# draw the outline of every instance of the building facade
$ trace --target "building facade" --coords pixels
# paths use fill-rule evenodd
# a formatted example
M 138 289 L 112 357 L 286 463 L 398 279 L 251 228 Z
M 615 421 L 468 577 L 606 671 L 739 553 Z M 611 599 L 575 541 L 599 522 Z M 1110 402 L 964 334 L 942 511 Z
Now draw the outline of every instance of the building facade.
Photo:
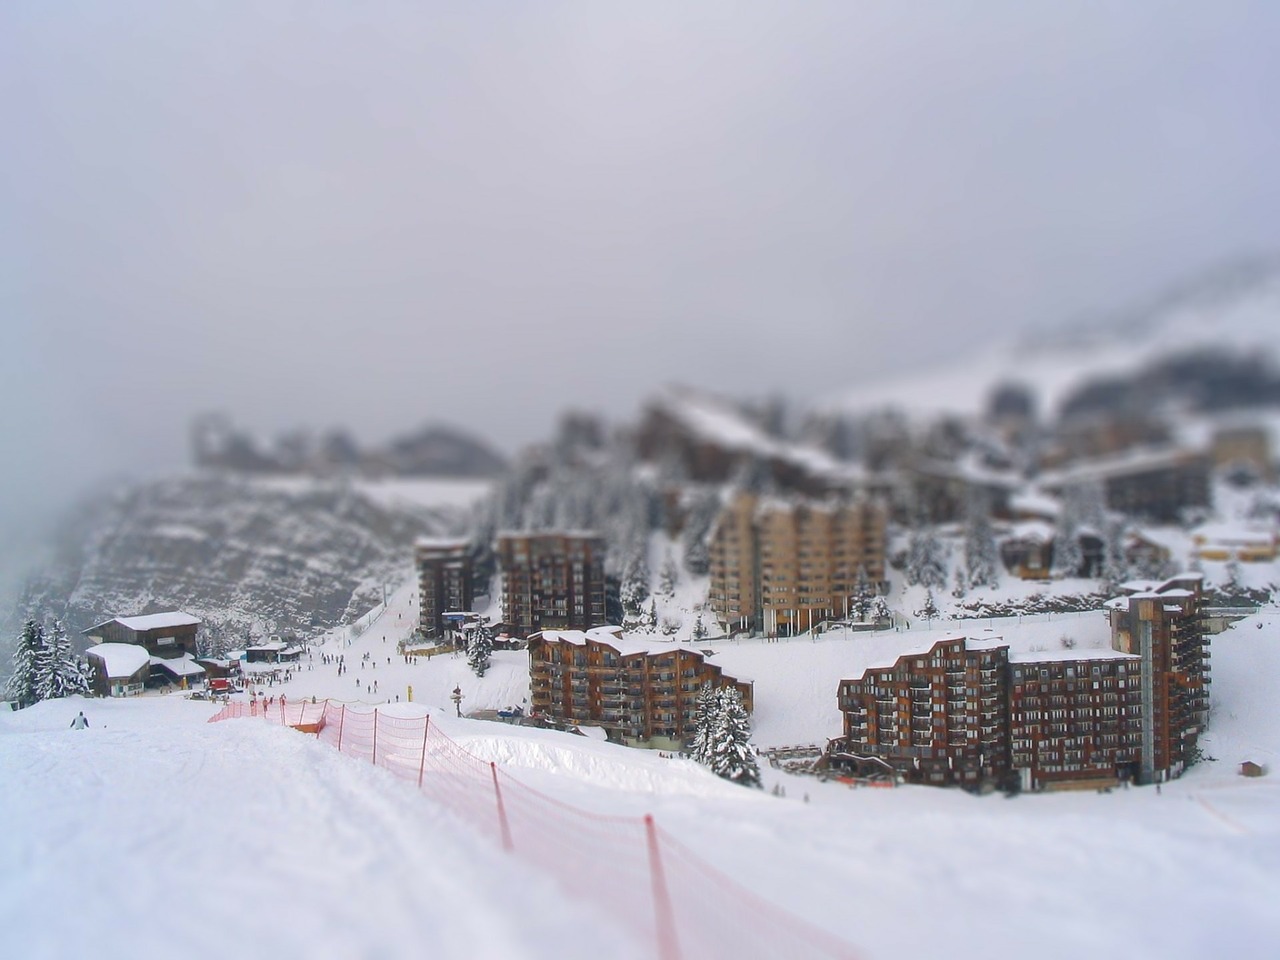
M 883 761 L 910 782 L 1030 789 L 1108 786 L 1120 781 L 1151 783 L 1179 776 L 1192 759 L 1207 716 L 1209 672 L 1198 574 L 1155 583 L 1128 584 L 1129 595 L 1108 602 L 1111 647 L 1075 652 L 1065 643 L 1062 652 L 1011 652 L 1007 645 L 958 637 L 937 642 L 928 651 L 902 654 L 891 664 L 866 670 L 861 677 L 840 682 L 837 699 L 844 718 L 843 737 L 831 745 L 830 755 Z
M 696 699 L 703 684 L 734 686 L 741 694 L 748 713 L 754 708 L 752 684 L 729 677 L 697 651 L 665 641 L 626 637 L 619 627 L 602 627 L 586 631 L 541 631 L 529 637 L 532 710 L 558 720 L 602 727 L 611 740 L 629 745 L 679 751 L 692 740 L 696 724 Z
M 838 698 L 844 717 L 844 742 L 838 750 L 857 756 L 874 756 L 890 764 L 910 782 L 976 786 L 1004 778 L 1008 771 L 1007 676 L 1008 648 L 970 649 L 963 638 L 941 641 L 924 653 L 904 656 L 885 668 L 869 670 L 859 679 L 841 681 Z
M 425 638 L 437 639 L 445 635 L 444 613 L 470 611 L 473 605 L 472 561 L 467 540 L 453 540 L 421 539 L 416 543 L 415 558 L 419 581 L 419 629 Z
M 503 533 L 497 540 L 497 553 L 503 592 L 503 618 L 508 627 L 521 637 L 546 629 L 585 630 L 605 623 L 604 540 L 594 533 L 578 532 Z
M 823 621 L 847 618 L 861 582 L 872 593 L 884 592 L 887 511 L 881 504 L 867 500 L 844 503 L 809 503 L 760 498 L 750 494 L 739 494 L 723 511 L 713 532 L 710 548 L 710 605 L 720 625 L 729 632 L 762 631 L 767 635 L 791 635 L 812 629 Z
M 1199 734 L 1204 730 L 1208 715 L 1211 674 L 1203 614 L 1202 575 L 1186 574 L 1161 582 L 1138 582 L 1124 585 L 1126 595 L 1108 602 L 1113 648 L 1140 658 L 1141 674 L 1139 687 L 1141 750 L 1139 778 L 1143 783 L 1178 776 L 1194 758 Z

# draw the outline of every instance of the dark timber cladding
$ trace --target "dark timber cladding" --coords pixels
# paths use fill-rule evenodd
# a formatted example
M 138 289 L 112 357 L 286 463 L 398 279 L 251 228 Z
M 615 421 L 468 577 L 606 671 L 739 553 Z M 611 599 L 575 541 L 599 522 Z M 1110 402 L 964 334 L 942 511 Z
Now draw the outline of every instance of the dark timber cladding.
M 884 761 L 914 782 L 974 786 L 986 784 L 1033 789 L 1110 785 L 1120 780 L 1150 783 L 1180 775 L 1192 758 L 1207 715 L 1208 651 L 1204 638 L 1199 575 L 1185 575 L 1161 582 L 1135 582 L 1122 587 L 1129 595 L 1108 601 L 1110 646 L 1055 655 L 1033 649 L 1011 654 L 1008 645 L 958 638 L 939 640 L 928 651 L 902 654 L 892 666 L 868 668 L 860 678 L 841 681 L 838 694 L 845 736 L 831 745 L 832 762 Z
M 467 540 L 454 540 L 421 539 L 416 543 L 415 556 L 419 576 L 420 616 L 419 627 L 425 637 L 433 638 L 442 636 L 444 632 L 443 614 L 448 611 L 470 611 L 473 605 L 472 566 Z
M 631 745 L 681 751 L 695 732 L 697 695 L 704 683 L 737 688 L 749 713 L 753 708 L 752 683 L 725 676 L 719 666 L 710 665 L 700 652 L 665 641 L 626 637 L 619 627 L 603 627 L 587 631 L 547 631 L 533 634 L 529 639 L 532 709 L 559 720 L 603 727 L 610 740 Z
M 874 756 L 887 761 L 913 782 L 976 785 L 1001 778 L 1008 772 L 1008 729 L 1006 711 L 1005 676 L 1008 660 L 1008 647 L 978 650 L 967 649 L 963 638 L 937 642 L 928 652 L 903 656 L 891 667 L 868 670 L 860 679 L 841 681 L 838 700 L 844 715 L 844 742 L 837 749 L 859 756 Z
M 518 636 L 525 636 L 542 629 L 585 629 L 605 623 L 604 541 L 596 534 L 587 532 L 501 533 L 496 543 L 503 590 L 503 619 Z
M 1145 782 L 1179 775 L 1191 759 L 1207 719 L 1210 666 L 1202 610 L 1202 576 L 1188 573 L 1160 583 L 1137 582 L 1122 585 L 1128 594 L 1108 602 L 1114 648 L 1139 657 L 1144 672 L 1140 688 L 1142 749 L 1140 778 Z
M 201 620 L 181 610 L 161 613 L 128 617 L 116 617 L 83 631 L 83 635 L 99 643 L 129 643 L 144 646 L 151 656 L 167 659 L 181 657 L 185 654 L 195 656 L 197 652 L 197 635 Z

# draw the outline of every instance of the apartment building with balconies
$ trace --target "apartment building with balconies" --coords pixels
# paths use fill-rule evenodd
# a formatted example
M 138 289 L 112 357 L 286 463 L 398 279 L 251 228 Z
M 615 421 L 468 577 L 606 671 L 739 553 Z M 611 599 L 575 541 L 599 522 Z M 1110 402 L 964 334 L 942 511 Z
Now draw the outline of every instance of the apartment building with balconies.
M 1197 738 L 1207 717 L 1209 672 L 1199 575 L 1185 575 L 1164 581 L 1125 584 L 1126 595 L 1109 602 L 1096 623 L 1075 620 L 1052 645 L 1020 639 L 956 637 L 935 641 L 925 650 L 906 649 L 838 685 L 838 701 L 844 720 L 843 738 L 832 743 L 829 756 L 881 761 L 912 782 L 971 787 L 996 786 L 1034 790 L 1109 786 L 1121 781 L 1152 783 L 1178 776 L 1194 758 Z M 1089 644 L 1079 645 L 1072 629 L 1095 634 Z
M 605 623 L 605 548 L 603 539 L 592 532 L 499 533 L 496 548 L 503 593 L 503 620 L 516 635 L 523 637 L 544 629 L 585 630 Z
M 696 726 L 698 693 L 704 683 L 738 688 L 748 713 L 753 709 L 753 684 L 725 675 L 720 667 L 709 663 L 699 650 L 647 636 L 626 635 L 620 627 L 601 627 L 585 631 L 543 630 L 528 637 L 532 710 L 561 721 L 601 727 L 612 741 L 634 746 L 680 751 L 692 740 Z
M 419 629 L 425 638 L 439 638 L 445 635 L 446 628 L 444 613 L 454 611 L 470 611 L 474 601 L 472 564 L 468 541 L 464 540 L 422 538 L 415 544 L 415 559 L 419 581 Z
M 846 618 L 861 581 L 873 592 L 884 592 L 887 510 L 882 504 L 869 500 L 811 502 L 764 498 L 745 493 L 737 495 L 725 508 L 713 531 L 710 549 L 710 605 L 722 627 L 730 632 L 761 631 L 768 635 L 791 635 L 809 630 L 824 621 Z

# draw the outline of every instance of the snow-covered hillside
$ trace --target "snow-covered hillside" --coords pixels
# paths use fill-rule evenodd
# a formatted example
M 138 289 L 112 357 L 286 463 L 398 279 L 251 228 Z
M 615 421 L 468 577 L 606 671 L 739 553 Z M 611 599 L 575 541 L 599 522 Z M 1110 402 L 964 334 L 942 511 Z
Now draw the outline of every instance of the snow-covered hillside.
M 976 346 L 971 354 L 926 369 L 895 369 L 836 393 L 820 409 L 856 413 L 893 408 L 924 418 L 942 415 L 975 416 L 984 410 L 994 388 L 1011 380 L 1031 386 L 1038 392 L 1042 410 L 1055 411 L 1066 395 L 1090 379 L 1128 373 L 1173 353 L 1185 353 L 1207 348 L 1272 352 L 1280 315 L 1280 268 L 1248 272 L 1231 282 L 1204 285 L 1164 298 L 1147 308 L 1103 323 L 1077 325 L 1034 339 Z
M 399 583 L 412 556 L 412 543 L 418 536 L 463 531 L 472 505 L 490 489 L 488 481 L 325 481 L 303 477 L 257 479 L 196 473 L 133 486 L 84 505 L 65 525 L 56 562 L 35 573 L 19 605 L 18 616 L 61 617 L 76 631 L 112 616 L 182 608 L 241 637 L 249 627 L 257 633 L 313 633 L 356 616 L 380 597 L 384 583 Z
M 31 958 L 208 956 L 419 957 L 627 957 L 639 950 L 605 915 L 518 860 L 510 860 L 404 783 L 307 737 L 257 720 L 204 724 L 213 708 L 168 696 L 126 701 L 55 701 L 0 718 L 0 924 L 7 953 Z M 450 736 L 560 802 L 619 816 L 651 811 L 664 830 L 768 901 L 845 937 L 865 958 L 1010 957 L 1270 958 L 1280 930 L 1280 780 L 1239 778 L 1235 765 L 1247 758 L 1274 767 L 1280 752 L 1280 730 L 1269 718 L 1280 671 L 1280 622 L 1266 617 L 1244 621 L 1213 639 L 1214 704 L 1204 761 L 1164 788 L 1004 798 L 922 787 L 859 791 L 765 768 L 766 787 L 785 786 L 785 798 L 726 785 L 684 762 L 576 737 L 432 714 Z M 81 707 L 93 723 L 87 732 L 66 729 Z

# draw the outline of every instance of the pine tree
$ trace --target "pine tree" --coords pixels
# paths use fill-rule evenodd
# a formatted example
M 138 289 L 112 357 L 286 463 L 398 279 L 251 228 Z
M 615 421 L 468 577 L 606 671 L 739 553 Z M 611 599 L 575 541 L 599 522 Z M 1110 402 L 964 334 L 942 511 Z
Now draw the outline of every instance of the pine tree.
M 692 632 L 692 638 L 695 640 L 702 640 L 707 636 L 708 632 L 703 621 L 701 611 L 696 616 Z
M 652 633 L 657 629 L 658 623 L 658 616 L 656 606 L 656 600 L 652 600 L 648 609 L 642 618 L 641 625 L 647 632 Z
M 87 694 L 91 687 L 87 666 L 75 653 L 61 621 L 55 620 L 51 635 L 47 637 L 46 647 L 39 659 L 40 666 L 37 687 L 38 700 L 57 699 L 76 694 Z
M 928 525 L 920 525 L 913 530 L 909 542 L 906 576 L 909 584 L 920 584 L 931 589 L 945 589 L 947 580 L 946 551 L 936 536 L 933 527 Z
M 928 621 L 938 617 L 940 612 L 935 600 L 932 589 L 927 591 L 925 605 L 916 613 Z
M 877 596 L 872 599 L 870 606 L 870 621 L 878 623 L 892 620 L 892 611 L 889 606 L 887 599 L 883 596 Z
M 647 544 L 643 545 L 635 545 L 623 570 L 620 591 L 620 597 L 627 615 L 638 616 L 642 610 L 644 601 L 649 598 L 649 570 L 645 555 Z
M 716 775 L 741 785 L 759 788 L 761 784 L 760 770 L 750 744 L 750 724 L 748 715 L 742 703 L 741 693 L 735 688 L 726 686 L 719 689 L 716 694 L 717 707 L 711 733 L 710 754 L 707 765 Z
M 679 568 L 669 550 L 665 556 L 659 575 L 658 593 L 668 598 L 673 598 L 679 578 Z
M 24 625 L 12 657 L 13 671 L 6 684 L 5 693 L 6 697 L 16 702 L 21 709 L 40 701 L 39 684 L 41 666 L 46 657 L 47 644 L 43 626 L 29 618 Z
M 717 721 L 718 701 L 715 688 L 708 681 L 703 683 L 696 698 L 695 721 L 695 732 L 693 740 L 688 749 L 693 759 L 704 766 L 709 763 L 712 732 Z
M 712 528 L 721 509 L 720 497 L 712 492 L 706 492 L 696 497 L 688 510 L 681 538 L 684 549 L 683 555 L 685 568 L 697 577 L 708 573 L 710 565 L 709 545 Z
M 964 556 L 968 585 L 973 587 L 986 586 L 994 589 L 1000 585 L 999 558 L 993 529 L 990 520 L 988 504 L 985 498 L 976 495 L 969 500 L 967 511 Z
M 471 632 L 467 644 L 467 657 L 468 665 L 478 677 L 483 677 L 490 665 L 492 649 L 492 637 L 488 627 L 481 626 Z
M 954 585 L 951 592 L 953 597 L 958 599 L 962 599 L 966 596 L 969 579 L 969 572 L 962 566 L 958 566 L 955 571 L 954 581 Z
M 1116 592 L 1120 584 L 1129 579 L 1129 564 L 1125 549 L 1125 524 L 1116 520 L 1107 520 L 1104 525 L 1104 555 L 1101 579 L 1104 592 L 1110 594 Z
M 1077 492 L 1069 491 L 1064 497 L 1055 534 L 1053 549 L 1053 568 L 1060 578 L 1077 577 L 1083 562 L 1083 556 L 1080 544 L 1080 527 L 1081 495 Z
M 875 596 L 875 592 L 870 583 L 865 566 L 859 566 L 853 593 L 850 599 L 849 614 L 851 618 L 859 622 L 866 622 L 872 600 Z

